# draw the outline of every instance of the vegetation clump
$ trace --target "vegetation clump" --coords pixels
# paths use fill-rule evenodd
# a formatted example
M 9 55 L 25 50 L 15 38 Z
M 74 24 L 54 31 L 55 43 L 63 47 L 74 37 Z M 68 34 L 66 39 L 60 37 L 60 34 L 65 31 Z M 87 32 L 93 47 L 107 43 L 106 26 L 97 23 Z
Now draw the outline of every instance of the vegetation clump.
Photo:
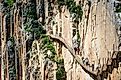
M 64 59 L 60 57 L 57 57 L 56 55 L 56 61 L 57 67 L 56 76 L 57 80 L 65 80 L 66 78 L 66 74 L 64 66 Z
M 69 9 L 70 14 L 73 14 L 73 19 L 74 17 L 77 22 L 79 19 L 81 20 L 83 12 L 82 9 L 81 5 L 76 5 L 76 2 L 73 0 L 57 0 L 57 2 L 59 6 L 59 8 L 65 5 L 66 7 L 67 5 L 67 9 Z
M 43 29 L 43 25 L 39 23 L 38 23 L 35 5 L 34 6 L 32 2 L 31 4 L 28 4 L 24 10 L 23 15 L 25 17 L 24 24 L 24 30 L 28 33 L 32 35 L 34 39 L 32 40 L 37 39 L 41 39 L 42 41 L 41 48 L 44 52 L 42 53 L 45 55 L 45 59 L 49 58 L 50 60 L 57 63 L 57 73 L 56 71 L 57 75 L 57 80 L 61 80 L 66 77 L 64 77 L 65 75 L 64 64 L 64 60 L 59 58 L 56 53 L 55 48 L 53 42 L 49 37 L 49 36 L 46 35 L 46 31 Z M 51 55 L 46 54 L 48 53 L 49 50 L 51 53 Z
M 7 3 L 9 7 L 12 7 L 14 2 L 14 0 L 6 0 Z
M 114 2 L 114 9 L 116 10 L 113 10 L 117 13 L 121 12 L 121 3 Z
M 115 12 L 121 12 L 121 4 L 117 6 Z

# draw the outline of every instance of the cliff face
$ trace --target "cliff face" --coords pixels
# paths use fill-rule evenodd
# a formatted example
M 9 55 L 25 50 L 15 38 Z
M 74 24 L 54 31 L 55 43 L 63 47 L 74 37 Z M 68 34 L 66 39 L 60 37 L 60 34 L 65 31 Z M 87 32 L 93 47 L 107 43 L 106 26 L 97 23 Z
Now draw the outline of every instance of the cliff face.
M 106 72 L 109 67 L 106 66 L 108 65 L 113 65 L 110 62 L 110 61 L 114 55 L 114 52 L 117 51 L 118 51 L 118 37 L 116 31 L 116 26 L 117 28 L 115 21 L 114 4 L 114 2 L 112 1 L 107 2 L 106 0 L 105 1 L 99 0 L 95 1 L 97 0 L 89 2 L 90 1 L 84 1 L 83 12 L 82 22 L 80 24 L 80 30 L 81 42 L 81 46 L 80 46 L 82 51 L 80 51 L 84 61 L 87 62 L 88 62 L 86 66 L 89 70 L 94 72 L 98 71 L 99 75 L 100 74 L 102 70 L 103 71 L 101 75 L 101 79 L 102 78 L 107 76 L 109 78 L 107 78 L 108 80 L 111 76 L 111 80 L 118 80 L 118 76 L 113 77 L 115 76 L 113 74 L 116 73 L 118 75 L 121 75 L 115 72 L 119 72 L 118 71 L 114 69 L 112 72 L 112 75 L 107 73 L 105 75 L 105 70 Z M 86 74 L 84 75 L 83 69 L 80 74 L 82 74 L 83 75 L 79 78 L 82 79 L 88 79 L 87 80 L 91 78 Z M 78 72 L 76 76 L 80 76 Z M 72 75 L 74 75 L 73 73 Z M 78 67 L 77 68 L 78 70 Z M 84 76 L 86 77 L 83 77 Z
M 1 63 L 0 72 L 1 70 L 0 80 L 105 80 L 121 80 L 121 63 L 120 40 L 120 12 L 116 12 L 117 6 L 121 4 L 120 1 L 108 0 L 49 0 L 51 1 L 45 0 L 0 0 L 0 34 L 1 32 L 0 39 L 0 47 Z

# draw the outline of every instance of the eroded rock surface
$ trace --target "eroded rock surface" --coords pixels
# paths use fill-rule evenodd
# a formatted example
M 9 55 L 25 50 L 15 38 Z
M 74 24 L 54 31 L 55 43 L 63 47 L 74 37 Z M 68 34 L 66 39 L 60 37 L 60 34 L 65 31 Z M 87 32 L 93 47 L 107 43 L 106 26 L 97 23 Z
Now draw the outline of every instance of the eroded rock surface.
M 65 0 L 60 3 L 56 0 L 22 0 L 18 1 L 12 0 L 1 0 L 0 3 L 0 43 L 1 71 L 0 80 L 121 80 L 121 61 L 120 38 L 121 33 L 120 26 L 120 13 L 116 13 L 116 5 L 121 3 L 120 1 L 112 0 L 72 0 L 72 4 L 68 4 L 63 3 Z M 70 5 L 74 6 L 74 12 L 70 6 Z M 77 13 L 72 13 L 77 11 Z M 82 15 L 81 10 L 83 13 Z M 78 17 L 81 16 L 81 18 Z

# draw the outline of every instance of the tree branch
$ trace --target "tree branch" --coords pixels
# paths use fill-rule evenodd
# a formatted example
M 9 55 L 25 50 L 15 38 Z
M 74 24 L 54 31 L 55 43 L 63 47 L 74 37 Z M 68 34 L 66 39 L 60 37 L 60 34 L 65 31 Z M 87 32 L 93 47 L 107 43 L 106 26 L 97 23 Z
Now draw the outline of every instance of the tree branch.
M 82 61 L 79 57 L 75 55 L 74 49 L 68 44 L 64 38 L 58 36 L 50 35 L 52 34 L 47 34 L 47 36 L 48 36 L 52 39 L 54 39 L 62 43 L 69 51 L 73 57 L 78 63 L 79 65 L 80 63 L 80 65 L 86 73 L 87 73 L 92 77 L 94 78 L 95 76 L 96 78 L 97 72 L 93 71 L 90 71 L 87 66 L 85 66 L 82 62 Z

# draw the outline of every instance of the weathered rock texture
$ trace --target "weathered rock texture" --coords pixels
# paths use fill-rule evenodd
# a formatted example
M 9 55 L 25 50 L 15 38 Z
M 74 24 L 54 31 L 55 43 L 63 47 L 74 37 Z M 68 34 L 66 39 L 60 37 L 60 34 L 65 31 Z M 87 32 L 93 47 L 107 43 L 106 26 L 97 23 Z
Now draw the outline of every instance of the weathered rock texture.
M 69 11 L 66 5 L 64 5 L 58 8 L 57 0 L 28 0 L 13 0 L 14 2 L 12 7 L 7 5 L 6 1 L 2 0 L 0 3 L 0 46 L 1 63 L 0 68 L 0 80 L 105 80 L 121 80 L 121 62 L 120 39 L 120 21 L 118 16 L 116 15 L 121 13 L 115 13 L 115 6 L 116 2 L 113 0 L 74 0 L 76 3 L 76 5 L 81 5 L 83 12 L 82 19 L 77 22 L 73 21 L 73 15 Z M 47 49 L 46 45 L 43 45 L 43 41 L 42 37 L 37 38 L 37 33 L 32 30 L 38 29 L 34 23 L 35 22 L 40 23 L 46 31 L 46 35 L 49 36 L 49 40 L 53 42 L 56 54 L 54 59 L 60 60 L 64 60 L 64 63 L 61 64 L 54 60 L 47 57 L 48 56 L 50 57 L 52 53 Z M 74 46 L 75 45 L 74 40 L 77 39 L 77 35 L 78 31 L 80 39 L 79 44 L 80 44 L 76 50 Z M 58 70 L 63 68 L 63 77 L 59 78 L 57 74 Z M 31 26 L 26 31 L 25 28 L 29 26 Z M 76 34 L 73 34 L 75 30 Z

